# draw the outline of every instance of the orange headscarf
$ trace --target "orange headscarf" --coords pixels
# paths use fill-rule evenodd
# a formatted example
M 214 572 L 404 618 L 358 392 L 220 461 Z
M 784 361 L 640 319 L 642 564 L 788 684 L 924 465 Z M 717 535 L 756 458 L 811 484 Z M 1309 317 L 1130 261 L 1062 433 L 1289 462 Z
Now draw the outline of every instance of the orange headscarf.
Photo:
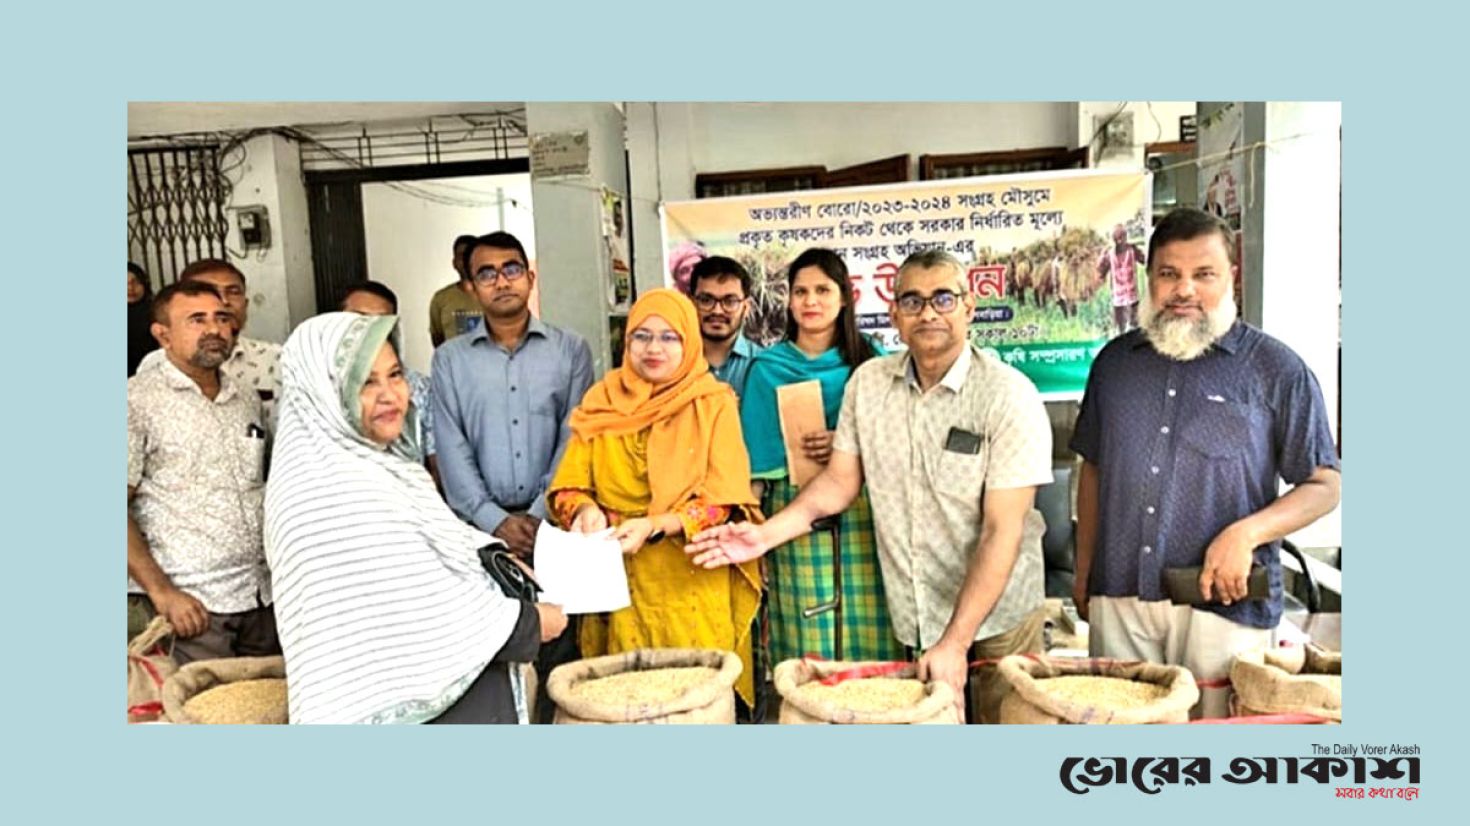
M 688 297 L 672 289 L 661 288 L 646 292 L 634 305 L 629 313 L 622 365 L 590 388 L 568 422 L 577 436 L 587 442 L 600 435 L 635 432 L 651 428 L 647 444 L 651 514 L 668 512 L 694 494 L 701 494 L 720 504 L 756 507 L 749 489 L 749 462 L 738 425 L 738 406 L 732 390 L 713 376 L 704 357 L 697 312 Z M 635 373 L 629 351 L 631 336 L 651 315 L 661 317 L 683 340 L 683 358 L 668 380 L 655 386 Z M 719 418 L 725 418 L 724 426 L 714 427 Z

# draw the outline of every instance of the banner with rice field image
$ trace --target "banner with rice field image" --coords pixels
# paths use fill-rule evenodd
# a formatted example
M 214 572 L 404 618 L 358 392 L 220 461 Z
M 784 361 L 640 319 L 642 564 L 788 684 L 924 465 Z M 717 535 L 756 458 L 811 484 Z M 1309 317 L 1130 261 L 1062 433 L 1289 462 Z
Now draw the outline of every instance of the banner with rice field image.
M 899 266 L 911 252 L 939 247 L 959 258 L 977 303 L 970 330 L 971 341 L 1024 372 L 1048 399 L 1080 398 L 1092 360 L 1109 338 L 1136 324 L 1138 301 L 1147 295 L 1144 253 L 1150 221 L 1151 180 L 1146 173 L 1081 170 L 781 193 L 664 203 L 661 208 L 666 284 L 684 290 L 693 264 L 708 256 L 723 255 L 741 262 L 753 276 L 753 306 L 745 333 L 762 344 L 778 340 L 784 333 L 787 264 L 808 247 L 827 247 L 840 254 L 849 269 L 859 327 L 891 350 L 903 348 L 888 316 Z

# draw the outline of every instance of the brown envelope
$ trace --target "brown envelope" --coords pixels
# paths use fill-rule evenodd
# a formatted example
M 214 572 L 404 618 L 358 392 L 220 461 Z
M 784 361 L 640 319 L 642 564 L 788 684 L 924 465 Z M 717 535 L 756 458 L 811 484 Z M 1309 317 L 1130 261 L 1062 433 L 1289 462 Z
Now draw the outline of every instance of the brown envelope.
M 823 466 L 807 458 L 802 448 L 802 437 L 809 432 L 826 431 L 820 381 L 811 380 L 777 387 L 777 400 L 782 436 L 785 447 L 789 477 L 793 485 L 800 487 L 820 473 Z

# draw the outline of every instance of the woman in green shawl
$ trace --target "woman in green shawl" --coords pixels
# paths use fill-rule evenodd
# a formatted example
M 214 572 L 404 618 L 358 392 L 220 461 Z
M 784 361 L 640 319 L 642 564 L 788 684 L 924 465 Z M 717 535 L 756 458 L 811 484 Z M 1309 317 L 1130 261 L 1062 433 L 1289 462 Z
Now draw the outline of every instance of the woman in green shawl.
M 807 457 L 823 465 L 828 461 L 845 385 L 853 370 L 869 358 L 884 353 L 876 341 L 858 334 L 847 267 L 832 250 L 813 248 L 799 255 L 788 268 L 789 295 L 785 339 L 757 356 L 751 366 L 741 405 L 741 421 L 754 479 L 762 488 L 762 511 L 775 514 L 793 500 L 798 492 L 789 475 L 777 404 L 777 387 L 816 379 L 820 384 L 827 431 L 805 435 L 802 448 Z M 812 654 L 828 659 L 861 660 L 901 660 L 904 651 L 893 635 L 876 554 L 876 542 L 866 490 L 840 518 L 840 600 L 837 596 L 832 536 L 828 531 L 816 531 L 776 548 L 767 555 L 769 647 L 772 663 Z

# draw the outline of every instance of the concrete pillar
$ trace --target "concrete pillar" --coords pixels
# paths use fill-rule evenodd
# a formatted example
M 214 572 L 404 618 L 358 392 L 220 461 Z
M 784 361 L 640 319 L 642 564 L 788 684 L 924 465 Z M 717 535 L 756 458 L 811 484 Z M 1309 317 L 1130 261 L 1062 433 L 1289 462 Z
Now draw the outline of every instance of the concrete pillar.
M 250 300 L 249 319 L 246 334 L 252 337 L 282 343 L 295 325 L 316 312 L 310 237 L 305 194 L 298 147 L 278 134 L 264 134 L 246 141 L 239 151 L 244 153 L 227 210 L 230 226 L 227 242 L 232 252 L 246 252 L 242 258 L 230 257 L 246 275 Z M 244 251 L 234 208 L 257 205 L 266 207 L 270 228 L 270 247 Z M 223 163 L 229 165 L 234 158 L 225 157 Z
M 538 134 L 587 131 L 590 148 L 590 175 L 551 179 L 532 179 L 532 197 L 536 236 L 542 317 L 545 321 L 584 336 L 591 346 L 595 373 L 600 377 L 609 367 L 610 263 L 601 228 L 601 190 L 604 186 L 627 197 L 628 185 L 624 148 L 624 115 L 620 105 L 612 103 L 526 103 L 527 127 L 532 139 Z M 635 237 L 650 232 L 657 236 L 657 227 L 638 226 L 635 219 Z
M 1310 367 L 1319 381 L 1336 436 L 1339 398 L 1341 177 L 1341 103 L 1287 103 L 1246 103 L 1244 113 L 1244 146 L 1265 145 L 1252 150 L 1245 163 L 1242 212 L 1245 318 L 1290 346 Z M 1315 547 L 1341 546 L 1340 510 L 1293 538 L 1301 545 Z

